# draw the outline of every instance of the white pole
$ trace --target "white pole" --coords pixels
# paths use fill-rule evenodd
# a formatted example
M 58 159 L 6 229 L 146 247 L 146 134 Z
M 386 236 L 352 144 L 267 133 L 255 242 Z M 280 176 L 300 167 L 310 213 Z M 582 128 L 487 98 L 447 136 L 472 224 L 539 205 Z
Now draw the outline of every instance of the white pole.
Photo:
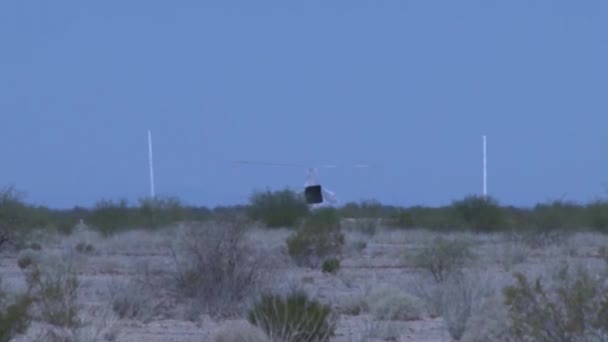
M 486 141 L 486 137 L 487 136 L 483 135 L 483 196 L 486 197 L 487 195 L 487 156 Z
M 151 132 L 152 131 L 148 130 L 148 143 L 149 163 L 150 183 L 150 195 L 153 199 L 155 197 L 154 180 L 153 162 L 152 149 L 152 137 Z

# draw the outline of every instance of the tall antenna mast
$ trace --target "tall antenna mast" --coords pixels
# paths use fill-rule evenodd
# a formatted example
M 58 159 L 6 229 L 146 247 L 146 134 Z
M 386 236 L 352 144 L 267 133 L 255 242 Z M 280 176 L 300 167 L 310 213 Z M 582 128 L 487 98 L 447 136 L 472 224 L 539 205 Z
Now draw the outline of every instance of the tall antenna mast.
M 486 135 L 483 135 L 483 194 L 484 198 L 487 197 L 487 156 L 486 139 Z
M 152 145 L 152 135 L 150 130 L 148 130 L 148 145 L 149 163 L 150 183 L 150 195 L 153 199 L 155 197 L 154 180 L 153 162 Z

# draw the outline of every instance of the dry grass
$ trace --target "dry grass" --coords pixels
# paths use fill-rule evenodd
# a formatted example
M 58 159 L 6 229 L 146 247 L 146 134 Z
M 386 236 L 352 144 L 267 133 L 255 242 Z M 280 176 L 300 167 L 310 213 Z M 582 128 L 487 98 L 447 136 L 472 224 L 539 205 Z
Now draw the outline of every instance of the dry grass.
M 378 286 L 372 290 L 366 299 L 366 306 L 374 319 L 382 321 L 411 321 L 421 319 L 425 314 L 423 305 L 419 298 L 417 298 L 399 289 L 392 286 Z
M 372 318 L 368 318 L 364 323 L 362 332 L 358 340 L 362 342 L 365 341 L 375 340 L 388 341 L 396 341 L 400 340 L 401 336 L 407 332 L 407 328 L 403 325 L 398 322 L 377 320 Z
M 229 321 L 223 324 L 220 329 L 215 335 L 214 340 L 216 342 L 271 342 L 268 336 L 259 328 L 250 324 L 249 322 L 238 320 L 240 321 Z
M 26 334 L 20 336 L 13 341 L 15 342 L 30 342 L 34 341 L 63 342 L 108 342 L 121 341 L 121 332 L 120 323 L 117 317 L 112 313 L 110 308 L 104 307 L 89 307 L 79 312 L 79 318 L 80 324 L 72 327 L 60 327 L 40 322 L 33 324 Z
M 148 277 L 143 276 L 124 279 L 116 277 L 111 280 L 108 285 L 108 300 L 113 310 L 120 319 L 134 319 L 144 322 L 148 322 L 162 314 L 163 311 L 159 305 L 160 300 L 150 300 L 158 295 L 152 280 Z

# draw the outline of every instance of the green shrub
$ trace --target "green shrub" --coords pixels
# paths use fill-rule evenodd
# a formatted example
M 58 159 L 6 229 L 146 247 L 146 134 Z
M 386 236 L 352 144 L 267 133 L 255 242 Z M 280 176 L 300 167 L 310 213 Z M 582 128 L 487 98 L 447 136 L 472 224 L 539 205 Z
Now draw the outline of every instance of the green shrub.
M 564 243 L 571 234 L 571 232 L 564 230 L 545 230 L 538 228 L 533 228 L 519 234 L 517 238 L 524 244 L 528 247 L 534 249 L 544 248 L 550 245 L 558 245 Z
M 402 228 L 413 228 L 415 225 L 415 223 L 413 215 L 405 209 L 400 208 L 395 211 L 391 216 L 389 221 L 390 225 L 395 227 Z
M 556 200 L 548 203 L 537 204 L 532 211 L 530 220 L 533 227 L 541 231 L 546 231 L 572 229 L 584 228 L 587 222 L 583 222 L 583 207 L 577 204 L 560 200 Z
M 340 220 L 336 210 L 329 208 L 323 208 L 312 213 L 304 222 L 300 228 L 287 238 L 288 253 L 298 265 L 316 268 L 324 258 L 335 256 L 341 254 L 342 247 L 344 243 L 344 235 L 341 231 Z
M 32 265 L 34 262 L 33 258 L 32 257 L 28 255 L 20 256 L 17 262 L 20 269 L 25 269 Z
M 415 256 L 414 260 L 416 267 L 424 269 L 431 273 L 436 282 L 442 282 L 452 273 L 462 270 L 466 263 L 474 259 L 476 255 L 471 251 L 470 242 L 463 240 L 449 240 L 442 237 L 437 237 L 431 242 L 424 246 Z
M 151 229 L 163 227 L 190 219 L 195 219 L 202 220 L 208 216 L 208 211 L 204 209 L 188 208 L 183 205 L 178 198 L 167 196 L 157 196 L 153 198 L 140 198 L 138 206 L 132 206 L 126 199 L 122 199 L 116 202 L 111 200 L 103 200 L 98 202 L 95 206 L 93 210 L 86 215 L 88 223 L 106 236 L 112 234 L 122 231 L 135 228 L 144 228 Z
M 566 266 L 559 273 L 555 286 L 549 287 L 539 278 L 531 282 L 521 273 L 516 274 L 516 284 L 504 289 L 505 302 L 508 308 L 510 320 L 509 331 L 517 341 L 537 341 L 542 342 L 565 341 L 601 341 L 600 336 L 608 336 L 608 294 L 605 282 L 605 277 L 598 277 L 581 268 L 574 272 L 570 272 Z
M 156 228 L 166 226 L 183 220 L 188 216 L 187 211 L 181 203 L 179 199 L 174 197 L 160 197 L 159 196 L 152 198 L 146 198 L 140 199 L 137 215 L 138 217 L 137 224 L 146 228 Z
M 260 221 L 269 227 L 292 227 L 297 225 L 300 220 L 308 215 L 309 211 L 308 205 L 303 197 L 292 191 L 286 190 L 272 192 L 268 190 L 264 192 L 254 192 L 250 199 L 250 204 L 247 210 L 248 216 L 253 220 Z
M 23 240 L 24 236 L 32 231 L 33 228 L 45 226 L 49 224 L 49 219 L 43 210 L 26 205 L 23 201 L 24 195 L 11 186 L 0 189 L 0 246 L 10 243 L 14 245 L 18 245 L 24 241 L 16 241 L 20 239 Z
M 586 214 L 585 217 L 586 225 L 591 228 L 604 232 L 608 231 L 608 201 L 604 200 L 596 200 L 586 206 L 585 210 Z
M 18 335 L 26 332 L 29 327 L 31 322 L 31 318 L 29 314 L 29 309 L 32 303 L 32 298 L 27 295 L 21 295 L 12 303 L 7 306 L 5 302 L 6 293 L 2 292 L 0 294 L 2 304 L 2 308 L 0 312 L 0 342 L 8 342 Z
M 271 340 L 276 340 L 294 342 L 316 342 L 329 341 L 334 334 L 335 328 L 335 318 L 330 306 L 322 304 L 314 300 L 309 299 L 306 293 L 302 291 L 295 291 L 286 296 L 272 295 L 263 295 L 260 301 L 255 304 L 248 314 L 248 319 L 250 323 L 259 327 L 269 336 Z
M 380 202 L 373 200 L 366 200 L 358 203 L 354 202 L 346 203 L 343 207 L 339 209 L 342 217 L 354 218 L 361 219 L 383 218 L 388 216 L 392 209 L 391 207 L 382 205 Z
M 103 200 L 96 203 L 95 207 L 87 218 L 87 223 L 89 224 L 106 236 L 126 229 L 132 226 L 133 222 L 133 217 L 132 210 L 129 206 L 127 200 L 123 199 L 115 203 L 113 200 Z
M 340 260 L 336 258 L 329 258 L 324 261 L 322 265 L 322 270 L 324 273 L 328 273 L 335 274 L 337 273 L 340 267 Z
M 62 263 L 53 266 L 53 267 L 34 264 L 26 270 L 26 282 L 28 286 L 28 290 L 35 302 L 42 320 L 54 326 L 70 328 L 79 325 L 78 314 L 78 291 L 80 282 L 76 274 L 69 263 Z
M 91 254 L 95 251 L 95 247 L 92 244 L 84 242 L 79 242 L 76 246 L 75 248 L 77 252 L 84 254 Z
M 478 231 L 497 231 L 506 228 L 506 218 L 503 210 L 495 200 L 489 197 L 471 195 L 466 197 L 462 200 L 455 202 L 451 205 L 458 220 L 462 221 L 465 227 Z
M 408 228 L 415 227 L 440 230 L 448 230 L 458 228 L 464 228 L 462 220 L 456 219 L 454 217 L 453 211 L 451 207 L 439 207 L 435 208 L 419 206 L 414 206 L 406 209 L 402 209 L 402 212 L 398 218 L 401 222 L 400 226 L 403 228 Z

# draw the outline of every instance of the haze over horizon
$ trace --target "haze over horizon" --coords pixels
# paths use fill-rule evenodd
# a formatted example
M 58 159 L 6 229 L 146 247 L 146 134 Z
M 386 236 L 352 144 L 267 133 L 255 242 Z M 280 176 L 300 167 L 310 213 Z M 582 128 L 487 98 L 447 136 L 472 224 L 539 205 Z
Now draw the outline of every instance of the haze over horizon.
M 174 195 L 190 204 L 210 206 L 245 203 L 254 189 L 303 188 L 307 169 L 232 164 L 239 160 L 311 165 L 364 163 L 374 167 L 359 169 L 346 167 L 318 170 L 322 184 L 336 193 L 341 203 L 373 199 L 389 205 L 440 205 L 482 191 L 482 134 L 488 137 L 488 193 L 503 204 L 526 205 L 562 198 L 583 203 L 608 194 L 608 2 L 597 0 L 581 2 L 540 0 L 503 2 L 319 1 L 296 2 L 266 1 L 144 1 L 62 2 L 8 0 L 0 3 L 0 186 L 13 185 L 27 194 L 27 202 L 61 208 L 92 205 L 100 199 L 136 199 L 149 195 L 147 129 L 153 133 L 156 193 Z

